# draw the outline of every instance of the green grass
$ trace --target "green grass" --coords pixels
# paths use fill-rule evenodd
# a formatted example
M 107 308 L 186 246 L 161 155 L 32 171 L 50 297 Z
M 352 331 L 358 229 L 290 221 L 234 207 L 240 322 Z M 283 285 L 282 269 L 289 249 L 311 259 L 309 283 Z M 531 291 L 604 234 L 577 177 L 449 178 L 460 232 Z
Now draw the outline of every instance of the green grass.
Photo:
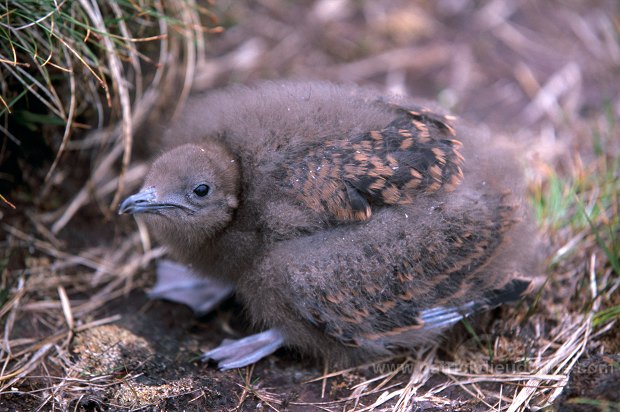
M 602 223 L 609 235 L 611 243 L 618 247 L 617 236 L 614 232 L 618 227 L 617 202 L 620 189 L 620 183 L 618 175 L 619 157 L 614 158 L 611 165 L 607 165 L 606 156 L 602 155 L 598 160 L 598 165 L 602 170 L 587 171 L 580 179 L 561 177 L 554 173 L 549 177 L 546 187 L 535 195 L 534 206 L 537 219 L 540 224 L 553 230 L 559 230 L 567 227 L 576 231 Z
M 549 176 L 545 185 L 535 190 L 533 202 L 535 213 L 539 224 L 546 229 L 556 232 L 566 229 L 573 233 L 587 229 L 595 238 L 598 245 L 604 252 L 616 275 L 620 276 L 620 266 L 618 258 L 620 251 L 620 154 L 614 144 L 617 138 L 615 134 L 615 121 L 609 115 L 604 122 L 608 125 L 602 130 L 592 129 L 592 157 L 579 160 L 573 174 L 567 178 L 554 172 Z
M 620 403 L 601 400 L 585 398 L 575 398 L 568 401 L 568 403 L 578 405 L 589 406 L 595 408 L 593 411 L 608 412 L 616 412 L 620 411 Z
M 136 50 L 136 44 L 147 41 L 158 41 L 167 35 L 161 32 L 160 22 L 167 24 L 169 33 L 182 32 L 188 24 L 173 15 L 174 11 L 155 8 L 156 2 L 143 2 L 139 7 L 137 2 L 121 0 L 96 2 L 98 9 L 85 8 L 81 1 L 59 2 L 58 8 L 53 1 L 23 0 L 10 0 L 0 3 L 0 62 L 8 75 L 4 82 L 13 87 L 4 87 L 0 93 L 0 116 L 5 116 L 27 95 L 36 98 L 56 116 L 50 117 L 55 125 L 58 118 L 66 120 L 67 109 L 63 94 L 57 87 L 65 85 L 71 73 L 79 74 L 79 82 L 94 82 L 96 87 L 89 89 L 107 94 L 111 93 L 108 66 L 107 51 L 116 54 L 124 62 L 134 62 L 138 59 L 154 65 L 147 55 Z M 109 39 L 113 46 L 112 50 L 101 40 L 105 37 Z M 83 94 L 83 98 L 99 97 Z
M 204 48 L 203 36 L 205 32 L 219 31 L 215 19 L 209 10 L 186 0 L 126 0 L 76 1 L 5 0 L 0 3 L 0 133 L 5 138 L 0 143 L 9 147 L 0 152 L 0 165 L 10 156 L 17 157 L 20 170 L 0 170 L 0 194 L 9 201 L 16 182 L 23 180 L 21 176 L 42 174 L 43 186 L 36 193 L 48 193 L 52 179 L 71 140 L 84 136 L 84 130 L 99 129 L 109 125 L 120 125 L 121 132 L 114 136 L 101 139 L 101 148 L 109 151 L 110 144 L 123 143 L 123 156 L 120 176 L 126 172 L 131 156 L 132 133 L 141 125 L 135 122 L 133 114 L 137 112 L 149 113 L 157 99 L 142 97 L 157 95 L 161 101 L 165 98 L 161 81 L 190 77 Z M 39 164 L 31 164 L 26 153 L 51 153 Z M 181 95 L 187 95 L 189 88 L 187 79 Z M 119 180 L 118 194 L 122 188 L 122 180 Z
M 598 124 L 603 126 L 591 128 L 591 153 L 587 153 L 578 159 L 570 176 L 566 177 L 554 172 L 548 177 L 546 184 L 536 189 L 533 198 L 534 208 L 539 224 L 553 236 L 568 238 L 583 233 L 582 239 L 572 247 L 572 251 L 559 259 L 571 259 L 571 254 L 583 255 L 585 250 L 596 255 L 599 262 L 596 270 L 598 293 L 604 300 L 600 310 L 593 317 L 593 326 L 601 326 L 620 318 L 620 307 L 610 297 L 609 291 L 617 291 L 620 286 L 620 155 L 617 143 L 616 121 L 608 111 L 600 116 Z M 592 308 L 589 303 L 585 308 Z M 559 263 L 553 260 L 552 264 Z

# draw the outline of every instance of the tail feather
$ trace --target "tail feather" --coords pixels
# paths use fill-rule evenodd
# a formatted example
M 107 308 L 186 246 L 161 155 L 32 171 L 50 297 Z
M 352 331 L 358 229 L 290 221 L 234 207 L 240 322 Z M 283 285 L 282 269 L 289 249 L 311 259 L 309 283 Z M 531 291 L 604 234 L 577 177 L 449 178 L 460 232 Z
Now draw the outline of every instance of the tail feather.
M 438 307 L 422 311 L 419 318 L 424 322 L 424 329 L 428 330 L 445 328 L 457 323 L 467 317 L 489 310 L 502 304 L 519 300 L 528 293 L 532 285 L 532 281 L 525 279 L 515 278 L 510 281 L 500 288 L 490 291 L 488 298 L 482 301 L 470 301 L 462 305 L 451 307 Z

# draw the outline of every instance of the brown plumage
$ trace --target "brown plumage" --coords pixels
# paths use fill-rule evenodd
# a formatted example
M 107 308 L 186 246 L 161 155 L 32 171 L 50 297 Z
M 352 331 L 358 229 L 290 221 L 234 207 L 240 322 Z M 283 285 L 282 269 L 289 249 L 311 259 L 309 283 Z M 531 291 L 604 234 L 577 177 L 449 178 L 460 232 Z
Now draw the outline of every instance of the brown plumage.
M 383 355 L 432 339 L 465 316 L 520 298 L 533 287 L 528 277 L 538 273 L 537 239 L 522 199 L 523 179 L 510 147 L 483 129 L 472 130 L 450 118 L 402 100 L 377 98 L 373 92 L 323 83 L 266 83 L 255 88 L 236 88 L 193 99 L 183 119 L 169 130 L 169 142 L 178 145 L 154 161 L 141 192 L 124 200 L 120 212 L 141 213 L 155 236 L 170 249 L 172 255 L 198 273 L 229 282 L 247 308 L 250 318 L 269 331 L 219 348 L 205 355 L 220 362 L 222 369 L 250 364 L 283 345 L 346 363 Z M 222 289 L 207 307 L 230 292 Z
M 418 193 L 432 193 L 441 189 L 453 191 L 462 179 L 461 165 L 463 160 L 457 149 L 462 144 L 454 138 L 455 132 L 446 119 L 421 110 L 397 110 L 395 120 L 380 130 L 371 130 L 353 137 L 337 136 L 291 153 L 290 158 L 298 166 L 281 171 L 292 196 L 315 211 L 337 221 L 368 220 L 371 216 L 371 206 L 410 204 Z

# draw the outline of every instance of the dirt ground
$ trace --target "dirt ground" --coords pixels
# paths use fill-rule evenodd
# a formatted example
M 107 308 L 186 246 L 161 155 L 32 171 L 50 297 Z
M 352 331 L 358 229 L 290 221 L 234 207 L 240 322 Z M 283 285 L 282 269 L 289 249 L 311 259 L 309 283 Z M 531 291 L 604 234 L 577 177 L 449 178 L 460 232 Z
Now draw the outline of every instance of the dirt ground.
M 132 218 L 102 215 L 96 201 L 81 210 L 57 236 L 58 246 L 47 238 L 28 235 L 46 230 L 29 217 L 39 211 L 23 201 L 16 211 L 2 209 L 2 219 L 11 253 L 5 256 L 3 286 L 12 285 L 12 295 L 1 298 L 23 309 L 1 320 L 12 325 L 13 359 L 20 358 L 20 345 L 36 344 L 39 351 L 24 359 L 17 375 L 0 381 L 5 386 L 0 393 L 0 411 L 59 410 L 92 411 L 163 410 L 368 410 L 471 411 L 504 410 L 530 382 L 524 379 L 475 380 L 476 373 L 458 382 L 444 368 L 452 361 L 481 359 L 489 365 L 484 347 L 473 341 L 463 326 L 456 327 L 440 347 L 422 348 L 417 354 L 324 377 L 324 366 L 283 349 L 249 369 L 222 372 L 198 359 L 201 352 L 216 346 L 222 339 L 241 336 L 248 331 L 241 308 L 231 299 L 215 312 L 197 319 L 188 308 L 173 303 L 149 300 L 145 293 L 154 281 L 153 261 L 142 257 L 142 247 Z M 549 167 L 569 174 L 575 152 L 590 153 L 592 120 L 611 106 L 612 118 L 620 107 L 620 4 L 615 1 L 464 1 L 454 0 L 422 1 L 395 0 L 381 1 L 328 0 L 291 2 L 283 0 L 238 1 L 218 0 L 212 9 L 226 30 L 221 34 L 207 36 L 209 56 L 196 74 L 195 90 L 202 91 L 230 84 L 282 78 L 321 79 L 368 85 L 387 92 L 405 93 L 439 103 L 466 120 L 531 143 L 523 157 L 529 159 L 533 182 Z M 570 308 L 576 282 L 566 278 L 567 268 L 554 266 L 557 288 L 542 295 L 544 304 L 526 315 L 528 305 L 499 309 L 479 320 L 477 330 L 482 340 L 507 342 L 496 354 L 493 365 L 517 374 L 525 354 L 547 353 L 540 348 L 558 348 L 563 342 L 549 338 L 562 328 L 562 312 L 578 315 L 579 308 Z M 548 406 L 545 399 L 566 382 L 550 377 L 539 394 L 515 410 L 596 410 L 601 404 L 584 404 L 581 400 L 605 400 L 609 410 L 620 410 L 620 344 L 617 324 L 602 333 L 583 350 L 566 387 Z M 567 241 L 563 235 L 548 236 L 554 252 Z M 401 371 L 384 375 L 380 365 L 405 365 Z M 148 157 L 147 143 L 141 142 L 136 164 Z M 589 256 L 583 255 L 581 272 L 587 272 Z M 561 376 L 563 369 L 546 370 L 547 375 Z M 18 285 L 22 281 L 29 285 L 28 291 Z M 154 247 L 150 258 L 161 253 Z M 138 179 L 126 191 L 137 188 Z

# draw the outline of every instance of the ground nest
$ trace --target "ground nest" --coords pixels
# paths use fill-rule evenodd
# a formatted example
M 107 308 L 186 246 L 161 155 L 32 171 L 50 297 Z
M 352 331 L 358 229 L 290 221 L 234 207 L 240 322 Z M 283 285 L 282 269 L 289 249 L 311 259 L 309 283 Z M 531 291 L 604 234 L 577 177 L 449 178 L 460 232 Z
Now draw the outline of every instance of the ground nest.
M 615 1 L 439 1 L 435 2 L 324 0 L 291 3 L 283 0 L 194 2 L 173 1 L 55 2 L 46 8 L 12 0 L 0 6 L 1 49 L 0 104 L 2 111 L 0 162 L 0 326 L 0 411 L 53 410 L 416 410 L 435 411 L 620 410 L 617 382 L 620 378 L 620 224 L 620 125 L 620 7 Z M 166 255 L 131 219 L 115 215 L 120 198 L 138 187 L 160 142 L 155 120 L 173 116 L 188 94 L 230 84 L 282 78 L 320 79 L 371 86 L 385 92 L 404 93 L 435 101 L 467 121 L 508 136 L 522 145 L 534 211 L 548 247 L 546 283 L 535 297 L 460 324 L 436 344 L 424 346 L 408 355 L 341 371 L 282 349 L 250 368 L 223 372 L 199 360 L 200 354 L 226 338 L 243 336 L 248 330 L 242 310 L 232 298 L 212 314 L 199 318 L 182 305 L 148 299 L 146 293 L 154 281 L 154 261 Z

